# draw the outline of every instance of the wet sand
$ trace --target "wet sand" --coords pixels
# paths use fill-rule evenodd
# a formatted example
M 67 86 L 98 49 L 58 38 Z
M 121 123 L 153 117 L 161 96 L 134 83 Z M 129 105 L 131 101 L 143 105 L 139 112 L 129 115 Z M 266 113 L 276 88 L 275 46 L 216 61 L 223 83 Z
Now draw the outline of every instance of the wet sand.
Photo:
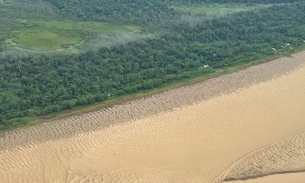
M 176 89 L 146 98 L 94 112 L 62 120 L 8 133 L 0 139 L 0 182 L 141 182 L 219 182 L 285 172 L 298 171 L 305 167 L 305 112 L 305 51 L 294 55 L 289 58 L 284 58 L 268 63 L 252 67 L 242 71 L 206 81 L 195 85 Z

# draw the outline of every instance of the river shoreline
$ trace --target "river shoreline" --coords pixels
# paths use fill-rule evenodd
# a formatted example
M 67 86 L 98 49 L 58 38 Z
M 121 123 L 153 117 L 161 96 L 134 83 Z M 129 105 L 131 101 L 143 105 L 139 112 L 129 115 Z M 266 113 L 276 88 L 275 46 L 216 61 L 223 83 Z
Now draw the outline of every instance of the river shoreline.
M 304 135 L 292 137 L 305 131 L 303 110 L 305 106 L 304 85 L 305 51 L 289 56 L 232 73 L 191 85 L 173 89 L 160 93 L 87 113 L 18 130 L 7 132 L 0 140 L 0 170 L 0 182 L 71 182 L 79 180 L 103 182 L 120 181 L 128 180 L 132 182 L 211 182 L 216 176 L 220 177 L 217 181 L 221 182 L 226 179 L 256 176 L 261 175 L 257 171 L 253 173 L 250 165 L 255 165 L 266 172 L 283 172 L 281 166 L 287 172 L 291 167 L 297 169 L 296 165 L 303 167 L 305 162 L 296 163 L 288 158 L 281 159 L 273 158 L 289 155 L 288 151 L 294 153 L 292 160 L 298 157 L 302 160 L 304 143 Z M 292 141 L 282 143 L 283 139 L 291 137 Z M 264 159 L 266 153 L 270 158 Z

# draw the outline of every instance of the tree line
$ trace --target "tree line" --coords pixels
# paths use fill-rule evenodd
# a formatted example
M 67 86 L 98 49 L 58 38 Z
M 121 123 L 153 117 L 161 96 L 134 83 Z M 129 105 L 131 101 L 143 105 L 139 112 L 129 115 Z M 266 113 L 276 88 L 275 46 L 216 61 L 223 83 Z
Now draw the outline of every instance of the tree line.
M 208 20 L 194 26 L 186 24 L 177 24 L 172 27 L 172 31 L 155 38 L 140 40 L 123 45 L 116 46 L 109 48 L 103 47 L 98 50 L 79 54 L 61 55 L 36 55 L 20 58 L 8 57 L 0 59 L 0 129 L 8 129 L 15 125 L 14 119 L 26 116 L 42 115 L 73 108 L 73 107 L 103 101 L 112 97 L 149 89 L 168 83 L 178 81 L 182 79 L 213 72 L 215 68 L 221 68 L 262 58 L 282 52 L 288 52 L 303 45 L 305 38 L 304 32 L 305 28 L 305 2 L 292 5 L 279 5 L 258 11 L 237 13 L 224 17 Z M 287 43 L 291 44 L 287 48 Z

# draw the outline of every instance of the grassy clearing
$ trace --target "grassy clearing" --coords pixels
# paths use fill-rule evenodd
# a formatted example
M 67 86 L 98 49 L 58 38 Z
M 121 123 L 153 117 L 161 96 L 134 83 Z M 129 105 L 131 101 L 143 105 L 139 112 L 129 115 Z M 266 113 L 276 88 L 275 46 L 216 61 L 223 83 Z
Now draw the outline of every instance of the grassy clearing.
M 56 50 L 64 48 L 69 48 L 73 45 L 77 44 L 91 36 L 100 33 L 110 33 L 131 32 L 135 33 L 137 32 L 141 32 L 141 28 L 137 26 L 124 26 L 111 24 L 107 23 L 91 22 L 74 22 L 69 20 L 65 20 L 59 21 L 60 20 L 44 21 L 45 20 L 28 21 L 20 20 L 20 23 L 24 25 L 24 28 L 14 35 L 15 38 L 13 40 L 9 40 L 10 45 L 33 50 Z M 14 45 L 15 42 L 18 45 Z
M 248 6 L 245 4 L 228 4 L 230 3 L 224 4 L 213 3 L 209 4 L 196 5 L 182 6 L 172 6 L 175 10 L 192 13 L 193 14 L 204 14 L 211 15 L 213 14 L 224 15 L 237 12 L 243 11 L 247 11 L 254 10 L 260 8 L 270 7 L 271 5 L 266 4 L 266 5 L 260 4 L 262 5 L 258 5 Z
M 35 29 L 27 29 L 22 31 L 18 34 L 16 35 L 16 39 L 14 40 L 17 44 L 18 46 L 29 49 L 38 50 L 47 50 L 58 49 L 62 47 L 64 45 L 71 45 L 76 44 L 81 41 L 81 37 L 79 36 L 71 36 L 63 32 L 55 33 L 48 30 L 43 30 L 37 29 L 33 28 Z
M 76 30 L 92 32 L 114 32 L 129 31 L 128 29 L 123 26 L 119 25 L 111 24 L 107 23 L 93 22 L 76 22 L 68 20 L 59 21 L 57 20 L 53 20 L 51 21 L 35 21 L 34 23 L 41 27 L 43 27 L 47 29 L 66 30 Z

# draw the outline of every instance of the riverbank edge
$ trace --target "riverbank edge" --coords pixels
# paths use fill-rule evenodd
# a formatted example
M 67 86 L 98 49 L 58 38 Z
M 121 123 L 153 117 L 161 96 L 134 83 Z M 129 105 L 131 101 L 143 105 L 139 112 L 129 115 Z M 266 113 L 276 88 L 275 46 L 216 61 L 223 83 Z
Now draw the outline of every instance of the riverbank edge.
M 225 75 L 243 70 L 253 66 L 262 64 L 270 62 L 283 57 L 289 57 L 293 54 L 299 53 L 305 51 L 305 45 L 300 46 L 302 47 L 296 48 L 292 51 L 288 52 L 282 52 L 271 56 L 267 56 L 264 58 L 247 62 L 240 63 L 230 66 L 219 69 L 215 69 L 215 72 L 192 76 L 191 78 L 184 79 L 176 82 L 164 84 L 158 87 L 151 89 L 147 90 L 143 90 L 133 93 L 113 97 L 101 102 L 97 102 L 92 104 L 74 107 L 71 109 L 48 114 L 49 115 L 24 117 L 18 119 L 25 119 L 30 122 L 26 124 L 21 124 L 15 127 L 4 130 L 0 130 L 0 136 L 2 136 L 7 132 L 34 126 L 48 122 L 57 121 L 66 118 L 74 116 L 79 116 L 83 114 L 99 110 L 108 107 L 125 103 L 131 101 L 143 98 L 162 93 L 166 91 L 182 87 L 187 86 L 193 85 L 210 79 L 219 77 Z

